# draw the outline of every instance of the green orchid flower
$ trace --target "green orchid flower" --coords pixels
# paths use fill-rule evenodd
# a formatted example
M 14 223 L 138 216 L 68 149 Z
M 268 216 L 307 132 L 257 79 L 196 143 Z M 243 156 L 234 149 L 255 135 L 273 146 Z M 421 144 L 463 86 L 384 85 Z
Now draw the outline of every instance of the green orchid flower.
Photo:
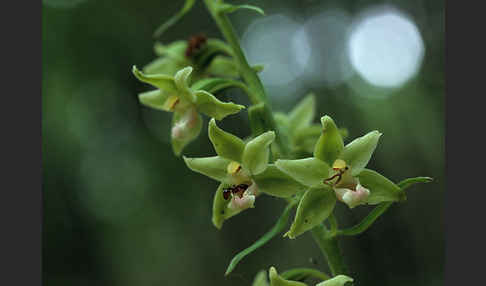
M 261 192 L 280 197 L 289 197 L 299 191 L 304 191 L 306 187 L 297 182 L 274 166 L 269 164 L 270 145 L 275 139 L 274 131 L 268 131 L 246 142 L 235 136 L 220 129 L 213 118 L 209 123 L 208 134 L 216 152 L 217 156 L 200 158 L 184 158 L 186 165 L 193 171 L 200 173 L 220 182 L 213 201 L 213 224 L 220 230 L 224 221 L 246 209 L 254 207 L 255 199 Z
M 139 94 L 139 101 L 144 105 L 155 109 L 174 113 L 171 132 L 171 138 L 173 150 L 176 155 L 180 155 L 184 147 L 196 138 L 199 134 L 202 128 L 202 120 L 201 113 L 220 120 L 229 115 L 238 113 L 244 106 L 228 102 L 222 102 L 207 91 L 199 88 L 189 87 L 189 80 L 193 67 L 186 67 L 178 71 L 174 77 L 162 74 L 150 75 L 146 75 L 133 66 L 133 74 L 141 81 L 150 84 L 158 89 Z
M 305 97 L 287 114 L 281 112 L 277 112 L 274 114 L 275 118 L 282 130 L 289 139 L 291 151 L 296 158 L 302 154 L 312 154 L 315 145 L 322 132 L 322 128 L 320 124 L 311 124 L 315 116 L 315 110 L 316 102 L 315 95 L 311 93 Z M 343 138 L 347 137 L 348 131 L 341 127 L 340 132 Z
M 373 153 L 382 134 L 377 131 L 373 131 L 353 141 L 345 146 L 340 132 L 331 117 L 325 116 L 321 117 L 322 133 L 315 146 L 314 157 L 296 160 L 277 160 L 275 164 L 277 168 L 309 188 L 300 201 L 294 221 L 289 231 L 286 235 L 293 238 L 314 227 L 320 223 L 332 213 L 336 199 L 344 203 L 350 208 L 365 204 L 376 204 L 387 201 L 399 201 L 405 199 L 405 194 L 397 185 L 373 170 L 365 169 Z

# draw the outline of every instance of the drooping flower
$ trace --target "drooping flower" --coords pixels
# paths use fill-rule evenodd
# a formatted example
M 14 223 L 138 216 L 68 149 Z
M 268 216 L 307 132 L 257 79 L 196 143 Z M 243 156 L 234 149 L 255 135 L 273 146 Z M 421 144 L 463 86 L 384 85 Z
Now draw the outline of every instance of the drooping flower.
M 159 89 L 139 94 L 139 100 L 142 104 L 155 109 L 174 113 L 171 132 L 171 138 L 173 150 L 176 155 L 180 155 L 184 147 L 196 138 L 199 134 L 202 128 L 202 122 L 201 113 L 220 120 L 229 115 L 238 113 L 244 106 L 228 102 L 223 102 L 219 100 L 206 90 L 189 87 L 189 81 L 190 75 L 193 70 L 193 67 L 186 67 L 178 71 L 174 77 L 162 74 L 148 75 L 144 74 L 134 66 L 133 71 L 134 75 L 141 81 L 152 85 Z
M 303 191 L 304 187 L 269 163 L 269 147 L 276 137 L 274 131 L 268 131 L 250 140 L 246 143 L 234 135 L 224 131 L 217 126 L 214 119 L 209 122 L 208 133 L 210 139 L 216 152 L 217 156 L 200 158 L 184 158 L 186 165 L 193 171 L 200 173 L 220 182 L 213 201 L 213 223 L 217 228 L 221 228 L 224 221 L 246 209 L 253 207 L 256 198 L 261 192 L 280 197 L 288 197 L 299 191 Z

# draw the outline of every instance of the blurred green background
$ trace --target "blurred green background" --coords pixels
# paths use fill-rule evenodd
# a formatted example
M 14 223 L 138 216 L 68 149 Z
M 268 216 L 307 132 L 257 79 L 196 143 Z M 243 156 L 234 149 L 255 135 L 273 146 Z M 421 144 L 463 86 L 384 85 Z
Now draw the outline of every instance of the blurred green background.
M 315 267 L 327 270 L 326 264 L 309 233 L 294 241 L 278 237 L 242 261 L 230 277 L 222 276 L 233 255 L 249 245 L 272 226 L 285 204 L 273 197 L 263 196 L 257 200 L 256 207 L 227 221 L 220 232 L 211 224 L 212 197 L 218 183 L 188 170 L 181 159 L 174 156 L 168 143 L 170 115 L 143 107 L 137 102 L 137 93 L 150 89 L 136 80 L 131 73 L 131 65 L 143 66 L 154 58 L 152 33 L 160 23 L 179 9 L 183 1 L 43 0 L 42 15 L 42 67 L 43 285 L 250 285 L 257 271 L 273 265 L 280 271 L 295 267 Z M 230 15 L 251 61 L 268 65 L 262 76 L 275 110 L 287 111 L 311 90 L 317 95 L 318 117 L 330 114 L 340 126 L 348 128 L 350 135 L 347 141 L 376 128 L 384 134 L 369 167 L 377 170 L 396 182 L 404 178 L 424 175 L 434 177 L 435 182 L 408 190 L 408 202 L 395 205 L 363 235 L 341 239 L 341 245 L 345 259 L 358 285 L 444 285 L 444 136 L 444 1 L 350 1 L 273 1 L 247 1 L 264 8 L 267 17 L 244 11 Z M 375 22 L 386 29 L 391 38 L 382 42 L 373 40 L 377 34 L 363 34 L 370 56 L 364 67 L 351 60 L 347 53 L 348 36 L 359 27 L 360 20 L 389 10 L 409 22 Z M 200 33 L 213 37 L 221 36 L 199 0 L 194 9 L 177 25 L 162 36 L 161 41 L 166 43 Z M 219 126 L 241 136 L 249 135 L 248 115 L 244 112 L 224 119 Z M 372 207 L 362 206 L 350 211 L 340 203 L 337 209 L 340 226 L 349 226 L 359 221 Z M 207 156 L 215 154 L 205 132 L 184 151 L 187 156 Z M 225 97 L 234 101 L 247 102 L 241 93 L 230 89 Z M 389 64 L 380 67 L 376 54 Z M 379 87 L 387 82 L 395 86 Z M 388 58 L 382 52 L 392 51 Z

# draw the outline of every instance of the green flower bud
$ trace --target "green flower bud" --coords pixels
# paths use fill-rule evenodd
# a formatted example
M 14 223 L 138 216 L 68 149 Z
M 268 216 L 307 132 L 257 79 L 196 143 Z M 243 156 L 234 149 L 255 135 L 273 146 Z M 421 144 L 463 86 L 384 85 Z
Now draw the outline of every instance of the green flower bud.
M 316 285 L 317 286 L 343 286 L 348 282 L 353 282 L 354 280 L 352 278 L 345 275 L 337 275 L 337 276 L 322 282 Z
M 336 197 L 333 191 L 329 188 L 310 188 L 303 196 L 298 206 L 294 220 L 288 232 L 283 236 L 287 236 L 292 239 L 315 227 L 324 221 L 332 212 L 334 208 L 336 200 Z
M 284 279 L 278 275 L 277 270 L 272 266 L 269 270 L 270 286 L 308 286 L 305 283 L 296 281 L 292 281 Z

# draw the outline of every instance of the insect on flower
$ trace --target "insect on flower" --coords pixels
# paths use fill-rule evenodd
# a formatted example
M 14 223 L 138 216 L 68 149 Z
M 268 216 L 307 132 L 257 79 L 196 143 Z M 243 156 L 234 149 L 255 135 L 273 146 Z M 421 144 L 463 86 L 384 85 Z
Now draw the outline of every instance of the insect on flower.
M 223 190 L 223 196 L 225 200 L 228 200 L 230 196 L 231 192 L 234 195 L 238 195 L 240 199 L 241 198 L 242 198 L 245 191 L 248 189 L 249 185 L 245 184 L 240 184 L 235 186 L 229 187 Z
M 324 180 L 324 183 L 330 185 L 334 185 L 332 184 L 328 182 L 330 181 L 337 177 L 338 178 L 336 182 L 333 184 L 336 185 L 341 181 L 343 175 L 349 168 L 346 164 L 346 162 L 342 160 L 339 159 L 335 161 L 335 162 L 333 165 L 333 170 L 338 172 L 336 174 Z

